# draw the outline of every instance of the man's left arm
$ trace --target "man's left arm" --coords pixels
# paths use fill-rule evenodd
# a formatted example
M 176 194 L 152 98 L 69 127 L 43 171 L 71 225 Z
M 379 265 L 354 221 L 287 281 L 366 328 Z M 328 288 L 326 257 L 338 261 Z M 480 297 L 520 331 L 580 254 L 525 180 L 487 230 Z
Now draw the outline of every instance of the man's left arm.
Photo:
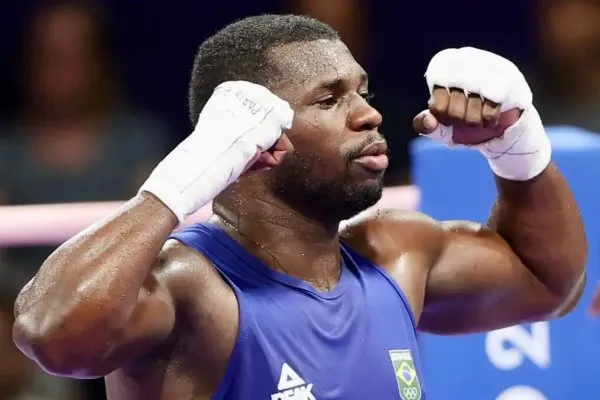
M 584 286 L 587 251 L 585 232 L 577 204 L 566 181 L 551 160 L 551 146 L 539 116 L 532 103 L 532 94 L 524 77 L 513 63 L 495 54 L 472 48 L 442 50 L 431 60 L 426 76 L 431 95 L 428 110 L 415 118 L 415 130 L 449 145 L 461 144 L 473 146 L 485 156 L 496 178 L 498 197 L 486 226 L 462 222 L 444 222 L 440 224 L 442 246 L 439 255 L 430 269 L 420 327 L 424 330 L 440 333 L 455 333 L 488 330 L 529 321 L 545 319 L 565 313 L 576 304 Z
M 585 278 L 585 267 L 588 252 L 585 232 L 579 208 L 565 179 L 552 162 L 539 176 L 524 182 L 507 180 L 496 176 L 498 199 L 487 225 L 504 239 L 521 261 L 561 304 L 570 297 L 575 288 L 579 289 Z
M 488 224 L 484 226 L 470 222 L 446 221 L 440 223 L 442 250 L 430 269 L 423 309 L 419 322 L 419 329 L 432 333 L 449 334 L 487 331 L 521 323 L 550 319 L 564 314 L 576 305 L 585 285 L 585 266 L 587 255 L 586 239 L 578 208 L 564 179 L 553 164 L 531 181 L 519 182 L 497 178 L 499 195 Z

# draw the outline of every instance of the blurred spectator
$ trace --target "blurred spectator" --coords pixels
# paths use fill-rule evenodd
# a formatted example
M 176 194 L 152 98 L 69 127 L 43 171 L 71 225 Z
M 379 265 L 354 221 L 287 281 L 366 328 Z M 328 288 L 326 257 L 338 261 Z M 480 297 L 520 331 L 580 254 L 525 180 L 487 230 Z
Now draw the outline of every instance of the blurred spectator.
M 24 37 L 22 56 L 18 64 L 16 80 L 19 87 L 18 106 L 10 121 L 0 128 L 0 199 L 3 203 L 20 204 L 84 201 L 121 200 L 132 196 L 146 176 L 166 152 L 164 144 L 166 128 L 155 119 L 130 109 L 124 100 L 114 67 L 110 61 L 108 39 L 101 11 L 94 3 L 63 0 L 43 3 L 33 14 Z M 36 399 L 27 393 L 27 382 L 45 386 L 41 393 L 61 392 L 51 399 L 65 400 L 72 398 L 59 388 L 63 381 L 48 376 L 19 356 L 10 339 L 12 304 L 4 301 L 5 307 L 0 309 L 0 349 L 3 357 L 0 366 L 0 399 Z M 5 262 L 0 264 L 1 297 L 22 287 L 53 249 L 48 247 L 7 249 Z M 16 395 L 2 398 L 11 391 Z
M 306 14 L 327 23 L 337 31 L 342 39 L 347 45 L 354 56 L 359 62 L 364 62 L 365 58 L 364 52 L 365 48 L 365 44 L 369 42 L 370 37 L 369 20 L 368 10 L 362 0 L 330 0 L 326 1 L 316 0 L 297 0 L 291 4 L 292 6 L 290 11 L 297 14 Z
M 103 30 L 105 24 L 98 9 L 91 3 L 79 1 L 58 1 L 45 4 L 35 12 L 25 36 L 23 57 L 18 69 L 21 91 L 18 111 L 11 122 L 4 127 L 5 140 L 0 145 L 0 192 L 4 203 L 21 204 L 84 201 L 118 200 L 130 197 L 165 152 L 162 142 L 165 129 L 158 121 L 130 110 L 123 100 L 115 71 L 108 58 L 107 38 Z M 32 275 L 51 249 L 20 249 L 10 253 L 10 261 L 14 269 L 11 275 L 19 274 L 19 285 Z
M 536 102 L 546 124 L 565 124 L 579 126 L 600 133 L 600 115 L 598 111 L 600 104 L 600 3 L 596 0 L 539 0 L 539 30 L 542 73 L 540 77 L 541 88 L 537 93 Z

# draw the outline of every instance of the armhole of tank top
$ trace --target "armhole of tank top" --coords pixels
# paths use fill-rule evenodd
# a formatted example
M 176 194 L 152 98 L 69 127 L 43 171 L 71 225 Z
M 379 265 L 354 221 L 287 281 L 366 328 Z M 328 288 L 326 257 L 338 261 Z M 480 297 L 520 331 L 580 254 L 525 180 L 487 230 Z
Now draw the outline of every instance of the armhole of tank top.
M 243 354 L 242 350 L 244 338 L 248 338 L 248 324 L 246 320 L 246 316 L 242 305 L 243 297 L 230 279 L 217 268 L 213 262 L 213 266 L 219 274 L 231 288 L 237 300 L 239 317 L 238 330 L 233 348 L 226 369 L 225 373 L 221 379 L 213 396 L 211 396 L 211 400 L 224 400 L 233 382 L 242 360 Z
M 371 263 L 375 270 L 383 276 L 392 286 L 400 297 L 409 315 L 415 334 L 417 334 L 417 325 L 414 313 L 406 296 L 403 291 L 398 284 L 384 269 L 377 265 L 373 263 Z
M 243 311 L 242 303 L 243 299 L 233 282 L 216 266 L 214 261 L 208 255 L 201 244 L 197 241 L 190 241 L 180 236 L 173 235 L 168 239 L 175 240 L 188 247 L 192 248 L 200 253 L 211 262 L 212 266 L 232 290 L 236 298 L 238 306 L 239 324 L 235 342 L 224 374 L 217 386 L 215 393 L 209 398 L 212 400 L 224 400 L 234 379 L 241 362 L 241 358 L 243 354 L 241 350 L 243 339 L 249 336 L 247 335 L 248 326 L 245 313 Z
M 392 286 L 399 296 L 404 305 L 404 306 L 408 313 L 415 335 L 417 335 L 417 325 L 414 313 L 406 296 L 403 291 L 399 285 L 383 268 L 357 253 L 351 247 L 346 244 L 342 243 L 342 247 L 349 255 L 351 259 L 357 258 L 362 260 L 367 263 L 371 266 Z

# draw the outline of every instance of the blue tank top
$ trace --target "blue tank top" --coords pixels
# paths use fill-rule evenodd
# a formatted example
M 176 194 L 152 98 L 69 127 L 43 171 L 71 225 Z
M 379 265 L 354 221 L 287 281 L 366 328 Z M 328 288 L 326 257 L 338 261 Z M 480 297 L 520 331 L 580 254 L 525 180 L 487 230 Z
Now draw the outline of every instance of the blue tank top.
M 217 400 L 368 400 L 425 400 L 425 394 L 414 319 L 406 298 L 398 285 L 384 270 L 354 252 L 346 244 L 341 244 L 343 263 L 339 285 L 329 292 L 320 292 L 304 281 L 271 269 L 247 251 L 224 231 L 212 224 L 198 224 L 173 234 L 173 238 L 202 253 L 211 261 L 234 292 L 239 304 L 239 332 L 226 373 L 212 399 Z

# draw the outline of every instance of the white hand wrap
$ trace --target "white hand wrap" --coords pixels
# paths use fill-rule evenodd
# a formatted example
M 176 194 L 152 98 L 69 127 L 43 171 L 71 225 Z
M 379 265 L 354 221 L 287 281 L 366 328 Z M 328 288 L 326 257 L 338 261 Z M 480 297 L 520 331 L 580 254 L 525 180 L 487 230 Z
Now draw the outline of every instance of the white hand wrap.
M 502 112 L 516 108 L 523 110 L 520 119 L 505 131 L 502 137 L 478 145 L 470 146 L 479 150 L 488 160 L 490 167 L 496 175 L 506 179 L 522 181 L 531 179 L 538 175 L 549 165 L 551 158 L 551 146 L 538 113 L 532 103 L 532 93 L 521 71 L 510 61 L 493 53 L 470 47 L 457 49 L 447 49 L 439 52 L 431 60 L 427 69 L 426 78 L 430 93 L 437 86 L 463 89 L 466 94 L 477 94 L 501 105 Z M 452 126 L 439 125 L 438 129 L 427 136 L 441 141 L 450 146 L 457 146 L 452 140 Z
M 292 126 L 293 112 L 289 104 L 262 86 L 244 81 L 224 82 L 217 87 L 200 114 L 198 122 L 193 132 L 158 164 L 148 179 L 139 190 L 151 193 L 163 202 L 177 217 L 180 223 L 189 215 L 208 203 L 242 174 L 258 151 L 269 150 L 282 134 L 282 129 L 288 129 Z

